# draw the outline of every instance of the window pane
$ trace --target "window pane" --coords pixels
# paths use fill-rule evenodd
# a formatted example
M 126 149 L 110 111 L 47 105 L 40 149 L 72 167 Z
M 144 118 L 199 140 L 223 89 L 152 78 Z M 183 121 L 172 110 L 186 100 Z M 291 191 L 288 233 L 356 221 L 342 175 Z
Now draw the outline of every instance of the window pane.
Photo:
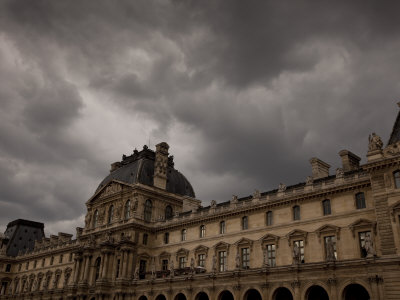
M 246 216 L 242 218 L 242 229 L 244 230 L 248 229 L 248 217 Z
M 172 218 L 173 216 L 173 211 L 171 206 L 169 205 L 168 205 L 165 210 L 165 219 L 167 219 L 167 220 Z
M 393 173 L 395 182 L 395 188 L 400 188 L 400 171 L 397 171 Z
M 241 251 L 242 264 L 242 268 L 247 269 L 249 268 L 250 257 L 250 253 L 249 248 L 242 248 Z
M 325 256 L 327 260 L 335 260 L 337 259 L 336 242 L 336 237 L 334 236 L 328 236 L 324 238 L 325 242 Z
M 304 263 L 304 241 L 302 240 L 297 240 L 299 241 L 294 241 L 294 245 L 295 243 L 299 249 L 300 253 L 300 262 L 303 263 Z
M 268 245 L 267 246 L 267 250 L 268 262 L 269 266 L 273 267 L 276 266 L 276 251 L 275 244 L 270 244 Z
M 200 228 L 200 238 L 206 237 L 205 236 L 205 225 L 201 225 Z
M 225 221 L 221 221 L 220 224 L 220 234 L 224 234 L 225 232 Z
M 359 232 L 359 239 L 360 251 L 361 257 L 366 257 L 368 253 L 367 252 L 365 248 L 365 240 L 367 235 L 371 236 L 371 232 L 369 231 L 365 231 L 367 232 Z
M 168 269 L 168 261 L 169 260 L 166 259 L 162 260 L 162 269 L 163 271 L 167 271 Z
M 218 253 L 219 259 L 219 271 L 222 272 L 226 270 L 226 251 L 221 251 Z
M 181 239 L 182 241 L 186 241 L 186 229 L 183 229 L 181 233 Z
M 146 199 L 144 210 L 144 220 L 149 222 L 150 220 L 151 222 L 152 210 L 152 202 L 148 199 L 147 201 Z
M 198 257 L 198 266 L 203 267 L 205 267 L 205 254 L 199 254 Z
M 293 209 L 293 216 L 294 220 L 300 220 L 300 207 L 298 206 L 294 206 Z
M 331 213 L 331 208 L 330 201 L 331 200 L 327 199 L 323 201 L 323 211 L 324 215 L 330 215 Z
M 268 211 L 267 214 L 267 226 L 271 226 L 273 222 L 272 221 L 272 211 Z
M 357 209 L 359 209 L 366 208 L 365 197 L 364 193 L 362 192 L 356 194 L 356 205 Z

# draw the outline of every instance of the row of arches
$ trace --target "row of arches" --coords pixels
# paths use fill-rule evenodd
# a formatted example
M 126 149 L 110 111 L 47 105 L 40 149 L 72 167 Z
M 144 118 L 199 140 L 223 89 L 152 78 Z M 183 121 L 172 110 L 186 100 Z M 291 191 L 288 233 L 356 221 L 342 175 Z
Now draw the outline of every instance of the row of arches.
M 369 300 L 370 298 L 369 294 L 366 289 L 362 286 L 358 284 L 350 284 L 343 290 L 342 300 Z M 330 299 L 327 293 L 324 288 L 318 285 L 312 285 L 307 291 L 305 295 L 305 300 L 328 300 Z M 294 300 L 294 297 L 291 291 L 287 288 L 283 287 L 278 287 L 274 292 L 271 299 L 274 300 Z M 262 296 L 258 290 L 254 289 L 250 289 L 243 295 L 243 300 L 263 300 Z M 231 291 L 225 290 L 220 292 L 216 300 L 235 300 L 235 299 Z M 207 293 L 202 291 L 196 294 L 194 300 L 211 300 Z M 188 298 L 182 293 L 178 293 L 172 300 L 187 300 Z M 167 300 L 166 296 L 160 293 L 154 300 Z M 141 295 L 138 300 L 149 300 L 146 296 Z

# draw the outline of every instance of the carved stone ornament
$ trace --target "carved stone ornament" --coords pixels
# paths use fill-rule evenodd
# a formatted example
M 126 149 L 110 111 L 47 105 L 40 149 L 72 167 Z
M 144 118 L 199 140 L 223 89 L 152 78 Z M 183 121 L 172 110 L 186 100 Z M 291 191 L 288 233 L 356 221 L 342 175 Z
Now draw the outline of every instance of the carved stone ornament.
M 215 208 L 217 204 L 216 200 L 211 200 L 211 208 Z
M 282 192 L 286 191 L 286 187 L 287 188 L 285 184 L 281 183 L 280 183 L 278 188 L 278 192 Z
M 336 171 L 336 178 L 343 178 L 344 176 L 344 170 L 341 168 L 337 168 Z
M 261 195 L 260 191 L 259 191 L 257 188 L 253 194 L 253 199 L 260 199 Z
M 122 186 L 121 185 L 116 183 L 113 183 L 111 184 L 105 188 L 103 192 L 102 192 L 100 196 L 101 198 L 104 197 L 108 196 L 112 194 L 114 194 L 121 191 L 122 190 Z
M 307 176 L 306 181 L 306 185 L 312 185 L 313 183 L 313 177 L 311 176 Z
M 232 198 L 231 203 L 233 204 L 237 204 L 238 202 L 238 196 L 237 195 L 233 195 Z
M 371 151 L 381 150 L 383 145 L 383 143 L 381 139 L 376 133 L 371 133 L 373 134 L 369 135 L 369 141 L 368 150 Z

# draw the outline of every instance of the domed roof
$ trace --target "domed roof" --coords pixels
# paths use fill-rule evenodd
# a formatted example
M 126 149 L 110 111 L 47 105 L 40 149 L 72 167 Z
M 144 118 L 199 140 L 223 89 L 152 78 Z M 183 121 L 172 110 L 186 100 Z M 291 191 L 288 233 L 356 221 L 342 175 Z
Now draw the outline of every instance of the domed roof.
M 155 158 L 155 152 L 151 150 L 146 146 L 144 146 L 142 151 L 138 151 L 135 149 L 133 154 L 129 156 L 123 155 L 122 161 L 111 164 L 111 170 L 109 175 L 105 177 L 96 190 L 96 192 L 106 185 L 112 180 L 116 180 L 130 184 L 140 183 L 146 185 L 153 186 L 153 182 Z M 194 198 L 195 194 L 190 182 L 186 179 L 184 175 L 174 168 L 173 156 L 168 156 L 167 179 L 167 183 L 166 190 L 171 193 L 189 196 Z

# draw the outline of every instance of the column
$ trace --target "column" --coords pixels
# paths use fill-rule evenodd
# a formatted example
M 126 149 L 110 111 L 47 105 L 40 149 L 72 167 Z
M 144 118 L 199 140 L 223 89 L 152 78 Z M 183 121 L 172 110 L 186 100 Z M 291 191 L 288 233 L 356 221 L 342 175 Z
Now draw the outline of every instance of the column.
M 133 276 L 133 251 L 130 251 L 128 255 L 128 261 L 127 268 L 128 272 L 127 275 L 128 279 L 131 279 Z
M 101 277 L 102 279 L 106 279 L 107 277 L 108 267 L 109 253 L 107 252 L 105 253 L 104 254 L 104 260 L 102 264 L 103 265 Z
M 123 268 L 122 276 L 123 278 L 127 278 L 127 269 L 130 262 L 129 263 L 130 252 L 131 251 L 127 250 L 125 251 L 124 251 Z
M 80 266 L 81 265 L 81 261 L 80 257 L 76 257 L 75 260 L 74 276 L 73 281 L 75 285 L 78 282 Z
M 89 277 L 90 269 L 90 265 L 91 255 L 87 254 L 85 256 L 85 262 L 84 277 L 84 281 L 87 282 Z

